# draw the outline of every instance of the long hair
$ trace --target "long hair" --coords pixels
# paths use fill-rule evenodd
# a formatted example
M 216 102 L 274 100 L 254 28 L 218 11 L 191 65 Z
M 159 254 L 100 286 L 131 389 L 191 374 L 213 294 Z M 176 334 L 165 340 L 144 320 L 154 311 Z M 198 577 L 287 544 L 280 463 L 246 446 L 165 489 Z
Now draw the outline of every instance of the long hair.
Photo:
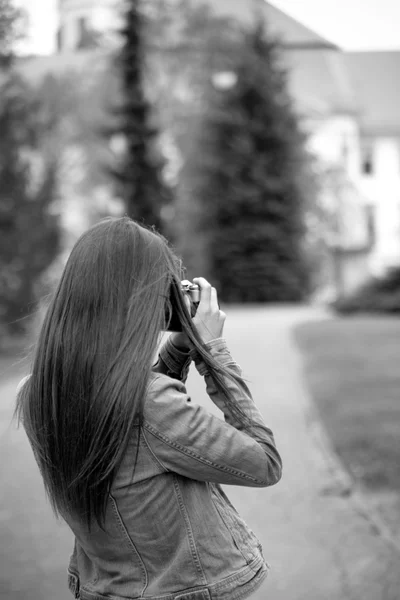
M 127 217 L 104 219 L 83 234 L 74 246 L 48 307 L 34 351 L 32 373 L 17 398 L 16 415 L 25 428 L 44 481 L 46 491 L 56 515 L 65 517 L 71 515 L 87 524 L 89 528 L 95 520 L 103 528 L 108 497 L 115 476 L 136 424 L 139 432 L 143 421 L 143 407 L 154 358 L 162 331 L 166 329 L 173 310 L 179 317 L 183 329 L 205 362 L 236 417 L 245 426 L 252 425 L 241 409 L 229 396 L 224 377 L 238 380 L 237 375 L 217 363 L 207 351 L 193 326 L 180 285 L 182 274 L 179 261 L 162 236 L 138 224 Z

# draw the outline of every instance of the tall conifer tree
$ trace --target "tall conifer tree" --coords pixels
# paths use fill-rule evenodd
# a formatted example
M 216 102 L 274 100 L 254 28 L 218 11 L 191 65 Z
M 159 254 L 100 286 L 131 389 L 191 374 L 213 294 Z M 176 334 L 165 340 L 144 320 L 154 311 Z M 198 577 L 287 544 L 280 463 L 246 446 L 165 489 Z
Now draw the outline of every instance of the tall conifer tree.
M 152 122 L 152 112 L 144 90 L 145 53 L 144 48 L 145 20 L 140 0 L 127 0 L 125 24 L 122 33 L 124 41 L 119 60 L 122 78 L 122 105 L 119 115 L 117 128 L 126 140 L 126 147 L 121 167 L 115 171 L 128 216 L 162 231 L 162 208 L 169 202 L 170 193 L 163 181 L 162 176 L 163 161 L 156 147 L 157 131 Z
M 307 165 L 303 138 L 287 89 L 286 73 L 279 64 L 279 45 L 267 38 L 264 25 L 244 34 L 244 46 L 238 53 L 239 57 L 234 71 L 238 81 L 226 79 L 227 85 L 210 86 L 210 95 L 189 163 L 192 185 L 192 193 L 197 206 L 197 220 L 192 225 L 197 235 L 205 241 L 202 246 L 208 255 L 208 276 L 218 285 L 221 297 L 228 302 L 273 302 L 302 300 L 308 293 L 308 278 L 307 263 L 303 253 L 303 241 L 305 232 L 303 179 Z
M 60 246 L 60 234 L 58 216 L 50 209 L 57 198 L 57 162 L 55 158 L 43 155 L 39 143 L 40 127 L 35 121 L 38 107 L 34 99 L 33 93 L 17 75 L 10 73 L 1 87 L 0 114 L 0 322 L 3 332 L 11 335 L 25 332 L 28 323 L 23 319 L 33 313 L 33 304 L 36 300 L 35 287 L 40 276 L 56 257 Z
M 60 237 L 58 218 L 51 209 L 57 195 L 57 164 L 54 154 L 44 152 L 41 143 L 54 126 L 53 116 L 46 110 L 43 115 L 44 104 L 39 101 L 39 97 L 13 69 L 13 45 L 21 30 L 21 14 L 9 0 L 0 0 L 0 69 L 1 73 L 0 94 L 0 344 L 11 335 L 25 333 L 28 323 L 24 317 L 30 315 L 36 298 L 35 287 L 38 279 L 55 258 L 59 249 Z

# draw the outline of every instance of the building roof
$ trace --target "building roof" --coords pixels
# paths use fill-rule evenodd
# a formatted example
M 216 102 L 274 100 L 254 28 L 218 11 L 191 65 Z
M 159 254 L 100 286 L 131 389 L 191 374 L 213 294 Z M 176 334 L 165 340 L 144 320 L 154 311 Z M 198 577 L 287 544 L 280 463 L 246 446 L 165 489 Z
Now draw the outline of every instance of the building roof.
M 365 135 L 381 136 L 386 135 L 400 135 L 400 51 L 370 51 L 366 52 L 345 52 L 344 58 L 356 95 L 359 112 L 359 118 L 362 131 Z
M 288 80 L 289 89 L 301 113 L 310 114 L 324 118 L 334 114 L 353 114 L 357 112 L 358 106 L 352 82 L 348 72 L 343 52 L 338 49 L 303 49 L 284 50 L 283 61 L 290 73 Z
M 342 111 L 348 112 L 354 110 L 354 95 L 349 81 L 346 75 L 346 67 L 343 63 L 342 54 L 338 47 L 265 0 L 208 0 L 210 6 L 216 14 L 229 16 L 238 19 L 241 23 L 250 24 L 256 19 L 263 18 L 271 35 L 278 38 L 284 49 L 283 64 L 290 71 L 289 86 L 291 94 L 295 100 L 297 109 L 301 114 L 325 117 L 335 112 Z
M 338 48 L 331 42 L 324 38 L 301 23 L 294 18 L 271 4 L 265 0 L 257 0 L 258 4 L 257 10 L 265 19 L 269 28 L 271 33 L 280 37 L 282 42 L 294 48 Z
M 251 23 L 260 18 L 264 18 L 271 33 L 281 38 L 283 43 L 296 46 L 335 47 L 332 43 L 319 35 L 265 0 L 205 0 L 209 5 L 215 14 L 231 17 L 246 25 Z

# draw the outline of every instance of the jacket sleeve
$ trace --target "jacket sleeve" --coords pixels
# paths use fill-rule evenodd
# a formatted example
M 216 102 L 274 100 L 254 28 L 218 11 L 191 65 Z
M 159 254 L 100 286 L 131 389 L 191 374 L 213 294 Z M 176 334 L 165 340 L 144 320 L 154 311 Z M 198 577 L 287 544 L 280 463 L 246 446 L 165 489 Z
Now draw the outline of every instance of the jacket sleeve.
M 153 372 L 167 375 L 172 378 L 185 382 L 187 379 L 192 358 L 189 352 L 183 352 L 174 346 L 170 338 L 169 337 L 160 350 L 157 363 L 153 367 Z
M 254 426 L 250 429 L 244 429 L 231 412 L 223 397 L 218 391 L 212 378 L 205 365 L 195 351 L 191 352 L 199 373 L 205 377 L 207 393 L 211 399 L 223 412 L 224 420 L 213 415 L 202 407 L 191 402 L 184 384 L 163 374 L 156 376 L 149 391 L 144 413 L 144 436 L 149 449 L 165 471 L 175 472 L 188 478 L 215 483 L 238 485 L 253 487 L 265 487 L 277 483 L 281 476 L 281 459 L 276 448 L 272 432 L 265 424 L 262 416 L 256 406 L 246 385 L 242 379 L 239 384 L 228 382 L 232 400 L 238 403 L 247 415 L 252 418 Z M 217 361 L 241 374 L 240 368 L 233 360 L 223 339 L 208 343 L 207 347 Z

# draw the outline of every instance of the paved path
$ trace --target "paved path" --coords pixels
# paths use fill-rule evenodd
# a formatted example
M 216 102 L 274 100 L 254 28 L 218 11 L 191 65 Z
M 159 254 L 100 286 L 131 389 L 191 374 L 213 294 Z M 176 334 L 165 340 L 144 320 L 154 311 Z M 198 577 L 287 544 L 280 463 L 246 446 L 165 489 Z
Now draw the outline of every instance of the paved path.
M 287 308 L 256 308 L 252 310 L 230 310 L 225 333 L 233 355 L 242 366 L 257 403 L 274 432 L 284 463 L 284 477 L 278 485 L 270 489 L 226 488 L 228 494 L 240 512 L 258 535 L 263 545 L 265 556 L 272 566 L 271 574 L 260 590 L 254 594 L 251 600 L 400 600 L 400 577 L 399 558 L 374 531 L 366 520 L 355 510 L 349 498 L 325 493 L 337 484 L 325 456 L 310 429 L 309 422 L 310 401 L 303 380 L 299 356 L 291 337 L 292 326 L 302 321 L 325 317 L 324 313 L 309 309 Z M 71 536 L 67 529 L 56 524 L 45 500 L 37 470 L 23 432 L 7 427 L 12 408 L 15 379 L 11 379 L 0 388 L 0 598 L 6 600 L 66 600 L 71 597 L 65 588 L 65 567 L 71 547 Z M 201 379 L 193 372 L 187 385 L 193 398 L 211 408 Z
M 66 526 L 58 525 L 46 500 L 38 470 L 24 432 L 15 428 L 10 422 L 15 396 L 15 389 L 18 379 L 12 378 L 0 387 L 0 561 L 0 600 L 72 600 L 66 586 L 66 569 L 68 557 L 72 549 L 72 537 Z
M 400 559 L 371 527 L 368 521 L 357 512 L 349 498 L 326 493 L 336 486 L 330 466 L 309 426 L 310 399 L 303 380 L 301 360 L 291 336 L 292 326 L 303 321 L 325 318 L 325 314 L 312 309 L 278 308 L 256 310 L 250 313 L 239 310 L 232 313 L 227 321 L 226 334 L 232 354 L 242 367 L 256 401 L 269 425 L 273 429 L 284 464 L 283 478 L 277 486 L 261 490 L 235 487 L 226 490 L 234 504 L 260 538 L 266 558 L 272 567 L 269 578 L 259 591 L 254 594 L 254 600 L 400 600 Z

